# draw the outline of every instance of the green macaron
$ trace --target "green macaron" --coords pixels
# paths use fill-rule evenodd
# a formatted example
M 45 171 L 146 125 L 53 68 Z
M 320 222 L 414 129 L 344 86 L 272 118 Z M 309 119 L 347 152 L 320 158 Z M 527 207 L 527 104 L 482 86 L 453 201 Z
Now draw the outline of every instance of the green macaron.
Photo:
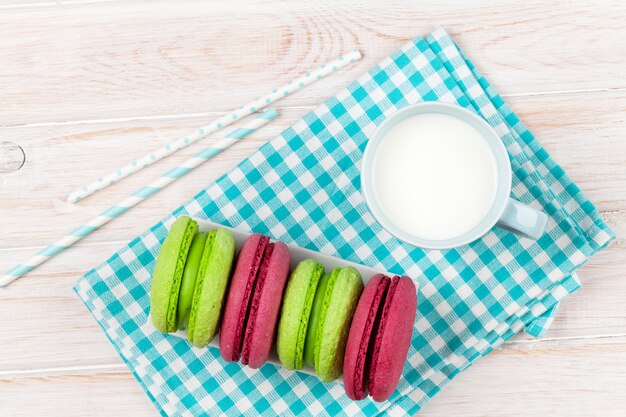
M 235 242 L 232 233 L 224 228 L 209 231 L 199 264 L 188 322 L 188 340 L 197 347 L 204 347 L 213 339 L 218 332 L 225 295 L 235 254 Z
M 354 267 L 345 267 L 341 268 L 335 268 L 328 279 L 318 320 L 314 352 L 314 362 L 316 374 L 323 381 L 332 381 L 339 377 L 342 372 L 345 348 L 352 318 L 360 295 L 363 290 L 363 283 L 359 273 Z
M 317 336 L 317 331 L 325 293 L 330 276 L 330 273 L 325 273 L 320 280 L 318 286 L 316 294 L 310 314 L 304 351 L 304 360 L 307 365 L 314 366 L 314 360 L 315 344 Z
M 176 320 L 178 329 L 183 330 L 187 329 L 194 293 L 196 280 L 208 234 L 204 232 L 198 232 L 193 239 L 187 257 L 179 292 L 177 310 L 177 315 Z
M 324 266 L 310 258 L 299 263 L 289 278 L 283 298 L 276 345 L 277 353 L 280 361 L 285 368 L 293 370 L 303 369 L 304 364 L 304 355 L 305 343 L 311 310 L 317 289 L 319 281 L 324 272 Z
M 150 315 L 155 328 L 163 333 L 174 332 L 177 328 L 176 316 L 179 291 L 188 252 L 195 234 L 198 229 L 198 223 L 186 216 L 181 216 L 172 225 L 160 249 L 153 272 L 150 296 Z

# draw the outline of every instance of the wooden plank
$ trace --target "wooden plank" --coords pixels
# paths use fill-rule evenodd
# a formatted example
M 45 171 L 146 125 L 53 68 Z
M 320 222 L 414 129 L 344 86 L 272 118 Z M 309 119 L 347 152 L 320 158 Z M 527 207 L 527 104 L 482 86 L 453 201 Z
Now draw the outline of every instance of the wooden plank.
M 26 162 L 20 170 L 0 175 L 1 196 L 0 215 L 0 248 L 40 246 L 48 244 L 131 193 L 171 167 L 209 144 L 215 138 L 202 141 L 80 203 L 75 211 L 62 210 L 52 202 L 85 183 L 92 181 L 156 147 L 171 141 L 216 114 L 195 117 L 149 120 L 136 120 L 48 126 L 34 126 L 6 129 L 3 137 L 21 146 L 26 154 Z M 626 120 L 621 116 L 626 110 L 626 91 L 586 93 L 583 98 L 579 94 L 521 97 L 511 98 L 511 103 L 546 147 L 597 206 L 604 211 L 626 209 L 626 166 L 623 162 L 623 138 L 626 131 Z M 281 117 L 248 139 L 243 141 L 87 238 L 87 242 L 126 241 L 146 229 L 180 204 L 190 198 L 259 147 L 305 114 L 309 108 L 281 108 Z M 21 218 L 14 218 L 19 211 Z
M 0 346 L 0 371 L 18 371 L 36 368 L 99 365 L 121 362 L 119 358 L 92 317 L 71 289 L 76 280 L 89 269 L 105 260 L 125 242 L 103 243 L 97 242 L 78 246 L 71 252 L 63 253 L 41 268 L 28 275 L 0 292 L 0 317 L 11 317 L 4 324 L 3 342 Z M 546 336 L 551 339 L 564 339 L 610 335 L 626 335 L 626 305 L 623 301 L 626 285 L 623 274 L 623 267 L 626 263 L 626 223 L 622 217 L 619 224 L 611 224 L 619 235 L 619 241 L 594 258 L 579 271 L 585 285 L 583 289 L 564 302 L 553 326 Z M 33 251 L 24 249 L 0 251 L 0 269 L 5 270 L 13 259 L 22 258 Z M 518 340 L 523 341 L 530 338 L 523 335 Z
M 137 2 L 68 4 L 61 7 L 29 7 L 4 10 L 0 18 L 0 45 L 6 64 L 0 68 L 0 109 L 4 109 L 0 123 L 4 125 L 147 115 L 183 114 L 210 110 L 227 110 L 275 87 L 277 83 L 329 60 L 354 47 L 362 48 L 366 56 L 360 63 L 285 101 L 285 105 L 313 105 L 365 71 L 411 38 L 428 33 L 439 25 L 444 25 L 501 92 L 507 94 L 527 94 L 577 90 L 593 90 L 626 87 L 620 57 L 626 56 L 626 43 L 615 41 L 623 38 L 626 6 L 620 1 L 566 3 L 547 8 L 543 2 L 536 0 L 515 4 L 501 0 L 482 6 L 452 0 L 417 5 L 409 0 L 375 2 L 322 0 L 315 3 L 247 1 L 191 2 L 184 7 L 168 2 Z
M 0 9 L 8 10 L 12 9 L 37 8 L 56 7 L 56 8 L 79 5 L 84 5 L 100 3 L 119 3 L 121 0 L 0 0 Z
M 112 3 L 120 0 L 38 0 L 0 0 L 0 10 L 31 9 L 49 7 L 63 7 L 81 4 L 81 5 L 99 3 Z
M 136 381 L 128 371 L 117 371 L 107 373 L 101 373 L 18 379 L 10 381 L 0 379 L 0 395 L 3 399 L 0 403 L 0 414 L 4 416 L 21 417 L 27 417 L 35 415 L 62 416 L 81 416 L 85 417 L 111 415 L 142 417 L 152 417 L 158 414 L 150 400 Z
M 452 415 L 462 417 L 493 415 L 502 417 L 556 415 L 574 417 L 596 415 L 621 417 L 626 403 L 626 380 L 622 377 L 626 372 L 626 338 L 622 338 L 544 342 L 496 351 L 459 376 L 429 403 L 418 416 L 445 417 Z M 37 415 L 80 415 L 84 416 L 119 415 L 154 416 L 154 408 L 129 372 L 113 367 L 89 373 L 77 371 L 49 376 L 33 374 L 14 377 L 0 377 L 0 414 L 18 417 Z
M 419 416 L 433 417 L 462 416 L 483 416 L 490 415 L 502 417 L 525 416 L 622 416 L 626 405 L 625 355 L 622 346 L 624 338 L 619 339 L 546 342 L 537 342 L 520 349 L 504 349 L 494 352 L 463 373 L 427 405 Z

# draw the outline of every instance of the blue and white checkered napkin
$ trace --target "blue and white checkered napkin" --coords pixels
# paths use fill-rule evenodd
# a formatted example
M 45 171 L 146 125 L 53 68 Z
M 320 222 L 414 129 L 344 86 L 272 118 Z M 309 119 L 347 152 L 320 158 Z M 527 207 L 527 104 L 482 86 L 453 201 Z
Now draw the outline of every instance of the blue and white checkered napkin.
M 420 283 L 418 314 L 408 359 L 396 393 L 385 403 L 349 401 L 339 383 L 321 383 L 317 378 L 266 364 L 259 371 L 221 360 L 218 349 L 194 349 L 184 340 L 154 332 L 147 324 L 150 278 L 159 246 L 174 218 L 172 214 L 114 254 L 108 261 L 88 273 L 74 287 L 163 416 L 220 415 L 375 415 L 381 413 L 396 416 L 413 414 L 456 375 L 522 329 L 537 336 L 549 326 L 558 302 L 581 286 L 573 271 L 614 238 L 596 210 L 474 67 L 442 28 L 427 37 L 409 43 L 288 129 L 176 211 L 174 215 L 185 213 L 246 230 L 268 234 L 279 240 L 414 278 Z M 368 211 L 359 191 L 359 165 L 368 137 L 383 119 L 405 105 L 428 100 L 454 102 L 478 112 L 497 130 L 509 151 L 514 173 L 513 196 L 544 211 L 550 216 L 546 235 L 535 242 L 496 228 L 478 241 L 454 250 L 426 251 L 402 243 L 381 228 Z

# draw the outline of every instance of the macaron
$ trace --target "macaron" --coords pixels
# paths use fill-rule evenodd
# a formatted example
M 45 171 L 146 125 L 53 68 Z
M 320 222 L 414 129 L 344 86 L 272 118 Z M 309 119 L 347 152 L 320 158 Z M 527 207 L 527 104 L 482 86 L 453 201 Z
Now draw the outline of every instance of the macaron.
M 155 328 L 163 333 L 168 333 L 187 329 L 189 342 L 198 347 L 204 347 L 213 339 L 218 332 L 223 304 L 235 253 L 235 242 L 231 232 L 225 229 L 219 229 L 198 233 L 198 223 L 186 216 L 181 216 L 170 228 L 157 257 L 152 279 L 150 298 L 150 315 Z
M 298 370 L 303 368 L 304 362 L 305 341 L 307 337 L 307 329 L 310 329 L 309 318 L 320 279 L 324 273 L 323 265 L 311 259 L 307 259 L 300 262 L 289 277 L 283 298 L 276 344 L 277 354 L 282 365 L 286 368 L 292 370 Z
M 358 303 L 350 329 L 345 352 L 345 358 L 343 366 L 345 392 L 352 400 L 360 400 L 366 398 L 368 394 L 376 401 L 384 401 L 389 398 L 397 386 L 409 349 L 416 312 L 417 302 L 416 287 L 410 278 L 396 276 L 392 279 L 379 273 L 369 280 Z
M 159 251 L 153 273 L 150 295 L 150 314 L 154 327 L 162 333 L 176 332 L 177 327 L 176 314 L 180 287 L 188 252 L 195 234 L 198 229 L 198 223 L 186 216 L 180 216 L 172 225 Z
M 195 347 L 203 347 L 212 341 L 219 330 L 220 323 L 225 297 L 229 282 L 235 253 L 235 242 L 232 234 L 228 229 L 220 228 L 209 231 L 205 241 L 204 246 L 197 270 L 192 300 L 188 320 L 188 339 Z
M 324 293 L 318 291 L 315 298 L 322 297 L 314 345 L 314 365 L 316 373 L 321 380 L 326 382 L 334 380 L 340 376 L 342 372 L 346 343 L 354 312 L 363 289 L 363 285 L 360 273 L 354 268 L 349 266 L 341 268 L 335 268 L 328 279 Z
M 287 246 L 280 242 L 271 243 L 269 237 L 254 234 L 246 239 L 240 251 L 226 302 L 220 335 L 220 351 L 223 358 L 228 362 L 239 361 L 253 368 L 257 368 L 267 361 L 274 338 L 282 295 L 289 272 L 290 256 Z

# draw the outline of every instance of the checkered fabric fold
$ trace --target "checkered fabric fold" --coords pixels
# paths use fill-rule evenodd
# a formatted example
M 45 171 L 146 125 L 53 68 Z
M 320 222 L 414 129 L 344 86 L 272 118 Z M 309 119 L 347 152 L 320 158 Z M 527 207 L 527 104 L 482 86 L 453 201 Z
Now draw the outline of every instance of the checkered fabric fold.
M 428 36 L 412 41 L 310 113 L 170 215 L 114 254 L 108 261 L 86 274 L 75 286 L 76 291 L 161 413 L 168 416 L 225 415 L 330 415 L 335 416 L 412 415 L 459 373 L 521 330 L 538 336 L 551 324 L 558 302 L 581 286 L 574 271 L 614 237 L 594 207 L 544 149 L 441 28 Z M 159 334 L 147 325 L 150 279 L 158 249 L 175 217 L 184 213 L 245 230 L 265 233 L 279 240 L 416 279 L 420 286 L 418 312 L 408 359 L 396 393 L 387 402 L 349 401 L 339 383 L 321 383 L 317 378 L 267 364 L 257 371 L 234 363 L 224 363 L 217 349 L 197 349 L 179 338 Z M 427 251 L 402 243 L 380 227 L 367 209 L 359 190 L 359 164 L 368 138 L 385 117 L 407 105 L 422 101 L 453 102 L 477 112 L 498 131 L 510 155 L 514 172 L 512 194 L 518 200 L 545 211 L 550 216 L 546 234 L 535 242 L 496 228 L 476 242 L 453 250 Z

